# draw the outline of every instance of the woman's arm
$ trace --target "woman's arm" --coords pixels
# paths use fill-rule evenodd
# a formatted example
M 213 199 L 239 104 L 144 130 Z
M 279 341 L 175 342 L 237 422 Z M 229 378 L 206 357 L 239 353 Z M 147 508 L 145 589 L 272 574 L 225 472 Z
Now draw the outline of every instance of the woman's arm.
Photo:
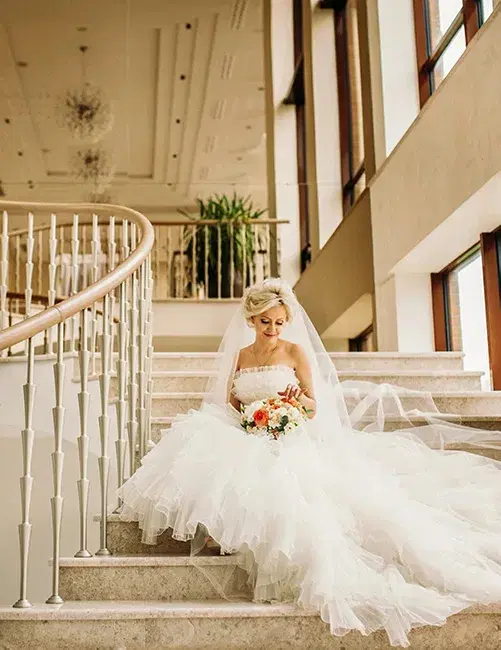
M 234 374 L 229 378 L 228 389 L 228 393 L 229 397 L 228 400 L 231 405 L 236 409 L 238 413 L 240 413 L 241 407 L 241 402 L 237 399 L 232 391 L 234 378 Z M 236 363 L 235 372 L 236 372 L 240 369 L 241 363 L 241 353 L 240 353 Z
M 294 344 L 292 347 L 291 352 L 294 362 L 296 375 L 298 379 L 301 392 L 299 395 L 298 400 L 305 408 L 308 412 L 308 416 L 311 420 L 316 414 L 316 402 L 313 387 L 313 383 L 311 369 L 307 355 L 304 350 L 300 345 Z M 294 386 L 288 386 L 285 392 L 286 398 L 294 394 L 293 390 Z

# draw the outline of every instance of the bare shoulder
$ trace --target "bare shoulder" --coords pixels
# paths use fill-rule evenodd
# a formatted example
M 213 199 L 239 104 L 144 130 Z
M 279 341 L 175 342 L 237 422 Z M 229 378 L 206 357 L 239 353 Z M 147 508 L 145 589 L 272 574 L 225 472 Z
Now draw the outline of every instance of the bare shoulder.
M 296 364 L 308 364 L 308 358 L 306 353 L 303 347 L 299 344 L 291 342 L 287 342 L 287 352 Z
M 246 365 L 246 360 L 250 357 L 251 353 L 251 347 L 250 345 L 243 348 L 241 348 L 238 355 L 236 368 L 237 370 Z
M 306 353 L 303 347 L 299 344 L 291 342 L 288 342 L 289 349 L 289 353 L 293 356 L 299 358 L 305 357 Z

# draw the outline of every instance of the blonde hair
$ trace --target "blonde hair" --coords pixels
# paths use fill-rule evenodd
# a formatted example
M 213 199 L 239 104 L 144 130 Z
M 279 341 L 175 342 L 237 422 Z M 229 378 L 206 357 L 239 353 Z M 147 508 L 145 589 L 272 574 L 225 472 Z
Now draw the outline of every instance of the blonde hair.
M 297 300 L 291 287 L 284 281 L 278 278 L 269 278 L 246 289 L 243 297 L 244 315 L 248 323 L 253 316 L 257 316 L 274 307 L 282 305 L 286 312 L 286 319 L 289 323 L 293 318 L 295 307 Z

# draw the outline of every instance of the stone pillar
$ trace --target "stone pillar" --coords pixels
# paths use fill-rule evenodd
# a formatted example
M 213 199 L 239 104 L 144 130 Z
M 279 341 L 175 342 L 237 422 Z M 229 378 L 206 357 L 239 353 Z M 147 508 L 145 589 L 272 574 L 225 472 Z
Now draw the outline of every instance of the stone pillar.
M 265 0 L 263 10 L 264 33 L 265 89 L 268 196 L 269 218 L 289 219 L 290 224 L 281 227 L 281 276 L 294 285 L 300 274 L 299 201 L 297 179 L 296 129 L 295 106 L 284 105 L 283 101 L 287 94 L 294 72 L 293 17 L 291 0 Z
M 369 182 L 386 158 L 386 151 L 384 126 L 383 96 L 379 24 L 377 0 L 358 0 L 357 5 L 358 27 L 360 55 L 361 81 L 363 116 L 364 138 L 364 151 L 366 182 Z
M 318 4 L 311 9 L 311 69 L 306 69 L 304 74 L 311 76 L 313 96 L 313 110 L 315 149 L 315 171 L 317 183 L 318 235 L 318 242 L 320 250 L 343 218 L 339 117 L 339 110 L 337 86 L 335 38 L 333 11 L 319 8 Z
M 383 283 L 377 285 L 375 295 L 377 328 L 378 351 L 427 352 L 434 351 L 434 338 L 431 287 L 430 273 L 416 273 L 414 274 L 401 274 L 393 275 Z

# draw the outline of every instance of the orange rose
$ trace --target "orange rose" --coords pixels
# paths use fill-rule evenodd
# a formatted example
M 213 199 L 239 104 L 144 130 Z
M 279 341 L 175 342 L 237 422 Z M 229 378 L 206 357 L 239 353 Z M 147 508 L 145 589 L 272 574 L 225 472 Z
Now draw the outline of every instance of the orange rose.
M 268 414 L 265 410 L 261 409 L 260 409 L 255 412 L 254 417 L 254 421 L 257 427 L 266 427 L 269 419 Z

